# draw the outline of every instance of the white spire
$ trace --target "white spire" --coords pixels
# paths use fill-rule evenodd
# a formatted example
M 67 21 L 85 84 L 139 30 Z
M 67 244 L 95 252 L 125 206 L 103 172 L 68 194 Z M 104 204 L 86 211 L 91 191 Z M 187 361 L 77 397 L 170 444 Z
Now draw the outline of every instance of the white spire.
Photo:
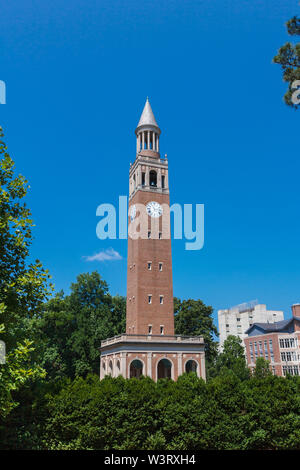
M 155 119 L 150 103 L 148 98 L 148 96 L 141 116 L 137 127 L 138 128 L 141 126 L 148 125 L 158 127 L 158 125 Z

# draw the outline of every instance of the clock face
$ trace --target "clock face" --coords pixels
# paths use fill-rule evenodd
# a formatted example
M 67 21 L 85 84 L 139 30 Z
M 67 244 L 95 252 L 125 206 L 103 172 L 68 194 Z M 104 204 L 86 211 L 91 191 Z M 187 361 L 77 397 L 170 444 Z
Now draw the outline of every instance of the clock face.
M 136 215 L 136 207 L 134 204 L 132 207 L 131 205 L 130 212 L 130 216 L 132 222 L 135 219 Z
M 157 218 L 161 216 L 163 212 L 163 210 L 161 206 L 158 202 L 152 201 L 148 203 L 146 207 L 148 215 L 152 217 Z

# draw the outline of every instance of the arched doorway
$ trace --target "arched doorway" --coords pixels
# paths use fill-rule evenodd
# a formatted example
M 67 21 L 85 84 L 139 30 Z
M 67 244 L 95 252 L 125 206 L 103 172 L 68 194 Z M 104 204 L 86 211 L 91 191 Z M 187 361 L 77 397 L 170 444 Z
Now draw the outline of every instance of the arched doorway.
M 132 361 L 130 365 L 130 378 L 134 378 L 132 377 L 139 378 L 143 373 L 143 364 L 140 360 L 136 359 Z
M 185 365 L 185 371 L 188 373 L 192 372 L 197 373 L 197 369 L 198 365 L 196 361 L 192 360 L 188 360 Z
M 113 365 L 111 359 L 109 362 L 108 372 L 112 377 L 113 373 Z
M 163 378 L 167 378 L 171 379 L 172 375 L 172 363 L 167 359 L 162 359 L 158 362 L 157 369 L 157 378 L 159 379 Z
M 120 374 L 120 361 L 118 360 L 116 364 L 116 376 L 119 376 Z

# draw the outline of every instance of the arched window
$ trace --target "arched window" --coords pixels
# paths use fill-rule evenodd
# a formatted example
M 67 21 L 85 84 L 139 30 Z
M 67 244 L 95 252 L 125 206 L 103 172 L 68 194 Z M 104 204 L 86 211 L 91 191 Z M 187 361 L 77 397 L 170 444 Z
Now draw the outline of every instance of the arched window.
M 119 374 L 120 376 L 120 362 L 118 359 L 116 366 L 117 377 Z
M 158 379 L 165 378 L 170 378 L 171 380 L 172 374 L 172 363 L 167 359 L 162 359 L 158 362 L 157 369 L 157 377 Z
M 111 376 L 113 373 L 113 365 L 111 360 L 110 359 L 108 368 L 108 372 Z
M 197 371 L 197 367 L 198 365 L 196 361 L 192 360 L 188 360 L 186 363 L 185 368 L 185 370 L 187 373 L 194 372 L 196 373 Z
M 150 187 L 157 187 L 157 175 L 156 171 L 152 170 L 151 170 L 149 174 L 149 179 Z
M 134 378 L 132 377 L 139 378 L 143 373 L 143 364 L 140 360 L 136 359 L 132 361 L 130 365 L 130 378 Z

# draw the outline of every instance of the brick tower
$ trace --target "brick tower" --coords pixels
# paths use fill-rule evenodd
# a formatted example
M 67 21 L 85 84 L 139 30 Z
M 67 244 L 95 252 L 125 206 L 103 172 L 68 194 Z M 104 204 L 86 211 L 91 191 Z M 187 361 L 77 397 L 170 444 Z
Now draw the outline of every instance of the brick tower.
M 130 166 L 129 179 L 129 226 L 128 249 L 127 289 L 126 333 L 101 342 L 100 379 L 109 374 L 115 376 L 122 375 L 126 378 L 148 375 L 155 380 L 166 377 L 175 379 L 185 371 L 194 371 L 205 379 L 204 343 L 202 337 L 186 337 L 174 335 L 174 320 L 170 224 L 168 163 L 167 158 L 161 159 L 159 151 L 160 132 L 148 99 L 135 132 L 137 142 L 135 162 Z

